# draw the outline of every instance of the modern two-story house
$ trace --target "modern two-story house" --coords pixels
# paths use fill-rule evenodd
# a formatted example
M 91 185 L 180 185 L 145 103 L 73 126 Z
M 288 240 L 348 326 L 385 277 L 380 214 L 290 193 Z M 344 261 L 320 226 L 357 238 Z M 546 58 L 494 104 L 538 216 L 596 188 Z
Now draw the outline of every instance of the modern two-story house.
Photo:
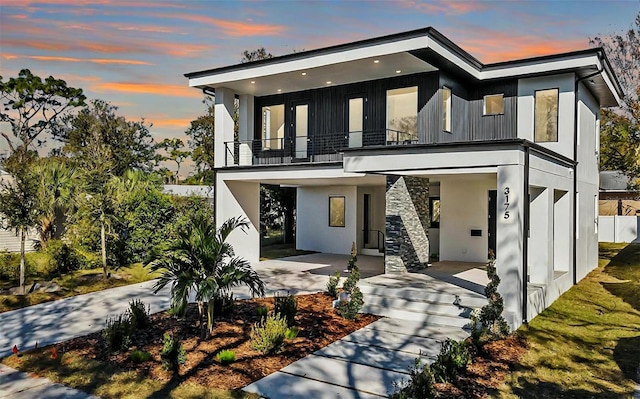
M 434 254 L 441 260 L 486 262 L 490 249 L 495 254 L 507 319 L 514 328 L 527 321 L 597 266 L 599 107 L 617 105 L 623 93 L 601 48 L 492 64 L 483 64 L 431 27 L 281 57 L 186 74 L 190 86 L 215 94 L 216 216 L 219 222 L 233 216 L 245 216 L 252 226 L 246 234 L 235 232 L 230 239 L 237 253 L 254 262 L 259 259 L 259 184 L 275 184 L 297 187 L 296 248 L 331 253 L 349 253 L 353 241 L 360 250 L 384 253 L 385 273 L 402 273 L 425 267 Z M 234 107 L 239 104 L 238 133 L 234 133 Z M 538 297 L 528 295 L 529 286 L 541 288 Z

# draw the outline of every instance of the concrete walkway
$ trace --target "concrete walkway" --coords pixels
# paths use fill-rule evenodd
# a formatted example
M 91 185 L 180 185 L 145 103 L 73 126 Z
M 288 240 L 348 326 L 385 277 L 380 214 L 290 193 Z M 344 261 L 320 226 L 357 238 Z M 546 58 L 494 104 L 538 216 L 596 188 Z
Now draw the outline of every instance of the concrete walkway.
M 426 275 L 412 275 L 394 276 L 380 275 L 381 257 L 359 256 L 359 263 L 364 278 L 360 283 L 367 305 L 364 311 L 393 317 L 380 320 L 245 388 L 269 398 L 333 398 L 337 397 L 360 398 L 385 396 L 393 390 L 393 382 L 408 378 L 407 369 L 421 353 L 428 362 L 439 349 L 439 342 L 447 337 L 463 338 L 467 334 L 461 327 L 467 323 L 464 312 L 451 305 L 456 293 L 462 295 L 463 305 L 481 304 L 482 296 Z M 131 299 L 139 299 L 150 306 L 153 313 L 168 309 L 169 303 L 168 288 L 155 295 L 150 290 L 155 282 L 151 281 L 60 300 L 0 314 L 0 358 L 9 355 L 14 344 L 23 351 L 34 347 L 36 342 L 41 346 L 58 343 L 102 329 L 107 317 L 124 313 Z M 348 255 L 313 254 L 260 262 L 255 267 L 268 288 L 267 295 L 287 291 L 293 294 L 313 293 L 324 290 L 330 274 L 346 268 Z M 90 398 L 87 394 L 4 367 L 0 370 L 0 398 Z M 249 298 L 247 289 L 233 290 L 236 298 Z

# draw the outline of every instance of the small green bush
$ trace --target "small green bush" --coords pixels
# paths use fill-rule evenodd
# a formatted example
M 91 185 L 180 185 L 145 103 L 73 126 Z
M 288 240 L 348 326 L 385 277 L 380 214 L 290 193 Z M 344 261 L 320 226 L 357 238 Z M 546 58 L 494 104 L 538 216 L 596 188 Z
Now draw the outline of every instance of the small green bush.
M 342 288 L 344 292 L 350 293 L 356 287 L 358 282 L 360 278 L 360 273 L 357 267 L 350 272 L 350 273 L 348 277 L 345 281 Z
M 357 316 L 359 312 L 362 308 L 364 304 L 363 295 L 357 286 L 352 289 L 350 295 L 350 299 L 347 301 L 342 301 L 338 304 L 337 311 L 339 315 L 346 319 L 350 320 L 354 320 Z
M 268 308 L 265 306 L 261 306 L 256 309 L 256 312 L 258 316 L 259 316 L 261 320 L 263 320 L 267 317 L 268 313 Z
M 235 305 L 233 295 L 232 293 L 228 295 L 223 295 L 219 297 L 214 297 L 214 316 L 220 316 L 228 314 L 232 311 Z
M 336 298 L 338 294 L 338 288 L 337 288 L 340 280 L 340 276 L 341 276 L 339 271 L 336 271 L 334 275 L 330 277 L 326 287 L 327 289 L 327 294 L 333 298 Z
M 145 351 L 137 350 L 133 350 L 129 355 L 129 359 L 135 363 L 138 364 L 143 363 L 151 359 L 151 353 Z
M 16 282 L 19 281 L 20 271 L 20 253 L 9 253 L 5 251 L 0 251 L 0 280 Z M 29 256 L 25 256 L 25 277 L 34 276 L 36 273 L 36 268 Z
M 442 343 L 441 349 L 435 361 L 431 366 L 432 371 L 435 379 L 442 382 L 452 382 L 462 370 L 463 372 L 471 362 L 471 356 L 466 343 L 463 341 L 456 341 L 449 338 Z
M 180 341 L 172 335 L 166 332 L 163 337 L 163 348 L 160 355 L 163 369 L 176 372 L 178 369 L 180 364 L 184 364 L 186 361 L 186 353 Z
M 47 245 L 46 252 L 50 257 L 49 264 L 49 273 L 55 273 L 59 275 L 65 274 L 77 270 L 81 268 L 83 264 L 81 257 L 76 250 L 63 241 L 54 239 L 48 241 Z
M 133 329 L 143 329 L 148 327 L 151 323 L 150 316 L 150 306 L 145 307 L 145 304 L 140 300 L 136 299 L 129 302 L 129 313 L 130 317 L 131 325 Z
M 274 352 L 280 349 L 284 342 L 285 336 L 287 329 L 287 323 L 284 317 L 278 314 L 273 314 L 268 316 L 264 321 L 253 324 L 250 336 L 251 348 L 265 354 Z
M 116 318 L 108 318 L 106 321 L 106 326 L 102 333 L 102 336 L 105 341 L 107 352 L 115 352 L 127 349 L 131 342 L 130 337 L 132 330 L 130 318 L 128 313 L 124 313 L 126 314 L 120 315 Z
M 294 296 L 289 294 L 290 295 L 282 296 L 276 295 L 274 298 L 274 313 L 282 316 L 286 320 L 288 328 L 289 327 L 293 326 L 295 322 L 295 317 L 297 313 L 297 300 Z
M 294 339 L 298 336 L 300 329 L 296 327 L 291 327 L 287 329 L 285 333 L 285 338 L 290 340 Z
M 431 370 L 428 365 L 424 367 L 419 359 L 415 359 L 415 364 L 408 368 L 410 376 L 408 383 L 405 386 L 396 384 L 396 390 L 390 397 L 390 399 L 432 399 L 437 397 L 437 391 L 435 388 L 435 380 Z
M 216 358 L 220 363 L 224 365 L 232 363 L 236 360 L 236 355 L 234 351 L 230 350 L 223 350 L 217 354 Z
M 497 273 L 495 263 L 495 259 L 492 255 L 487 264 L 487 274 L 490 281 L 485 288 L 485 294 L 488 300 L 488 304 L 483 307 L 480 312 L 479 320 L 482 325 L 482 330 L 481 335 L 486 336 L 486 340 L 495 340 L 505 338 L 509 333 L 510 329 L 508 324 L 502 315 L 504 308 L 504 301 L 499 292 L 498 287 L 500 283 L 500 279 Z

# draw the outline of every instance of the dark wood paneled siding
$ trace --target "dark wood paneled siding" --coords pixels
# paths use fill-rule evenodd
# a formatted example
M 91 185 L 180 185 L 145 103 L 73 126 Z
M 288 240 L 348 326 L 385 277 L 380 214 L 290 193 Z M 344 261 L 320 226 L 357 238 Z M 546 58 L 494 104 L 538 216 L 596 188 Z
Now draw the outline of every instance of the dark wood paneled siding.
M 496 139 L 515 138 L 517 134 L 517 81 L 504 81 L 500 82 L 493 82 L 477 87 L 472 97 L 469 102 L 469 118 L 470 140 L 487 140 Z M 485 95 L 500 94 L 504 94 L 504 114 L 500 115 L 483 115 L 483 100 Z
M 268 105 L 285 104 L 285 123 L 287 127 L 285 135 L 289 137 L 292 133 L 290 127 L 293 116 L 291 109 L 295 104 L 308 102 L 310 115 L 310 126 L 309 135 L 313 137 L 324 136 L 335 136 L 348 130 L 348 126 L 346 118 L 348 99 L 355 97 L 362 97 L 366 99 L 364 113 L 365 111 L 364 131 L 373 133 L 363 139 L 365 145 L 384 144 L 384 137 L 383 133 L 386 128 L 386 94 L 387 90 L 405 87 L 418 86 L 418 109 L 422 110 L 437 90 L 438 84 L 438 72 L 429 72 L 379 80 L 362 82 L 346 85 L 261 97 L 255 97 L 255 138 L 261 138 L 261 108 Z

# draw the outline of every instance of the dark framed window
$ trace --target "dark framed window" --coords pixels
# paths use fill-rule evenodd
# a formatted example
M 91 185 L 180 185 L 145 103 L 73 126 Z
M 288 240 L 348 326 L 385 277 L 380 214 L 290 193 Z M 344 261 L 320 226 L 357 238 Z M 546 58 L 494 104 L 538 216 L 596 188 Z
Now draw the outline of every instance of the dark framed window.
M 558 117 L 559 95 L 559 89 L 555 89 L 548 89 L 535 91 L 534 120 L 534 127 L 535 133 L 534 138 L 535 142 L 558 142 Z
M 504 94 L 494 94 L 492 95 L 485 95 L 483 101 L 483 116 L 492 115 L 500 115 L 504 114 Z
M 429 197 L 430 220 L 430 228 L 439 228 L 440 220 L 440 197 Z
M 329 227 L 345 227 L 345 196 L 329 196 Z
M 263 106 L 261 109 L 261 131 L 262 147 L 265 149 L 283 149 L 283 144 L 285 129 L 285 108 L 284 104 L 273 104 L 275 105 Z

